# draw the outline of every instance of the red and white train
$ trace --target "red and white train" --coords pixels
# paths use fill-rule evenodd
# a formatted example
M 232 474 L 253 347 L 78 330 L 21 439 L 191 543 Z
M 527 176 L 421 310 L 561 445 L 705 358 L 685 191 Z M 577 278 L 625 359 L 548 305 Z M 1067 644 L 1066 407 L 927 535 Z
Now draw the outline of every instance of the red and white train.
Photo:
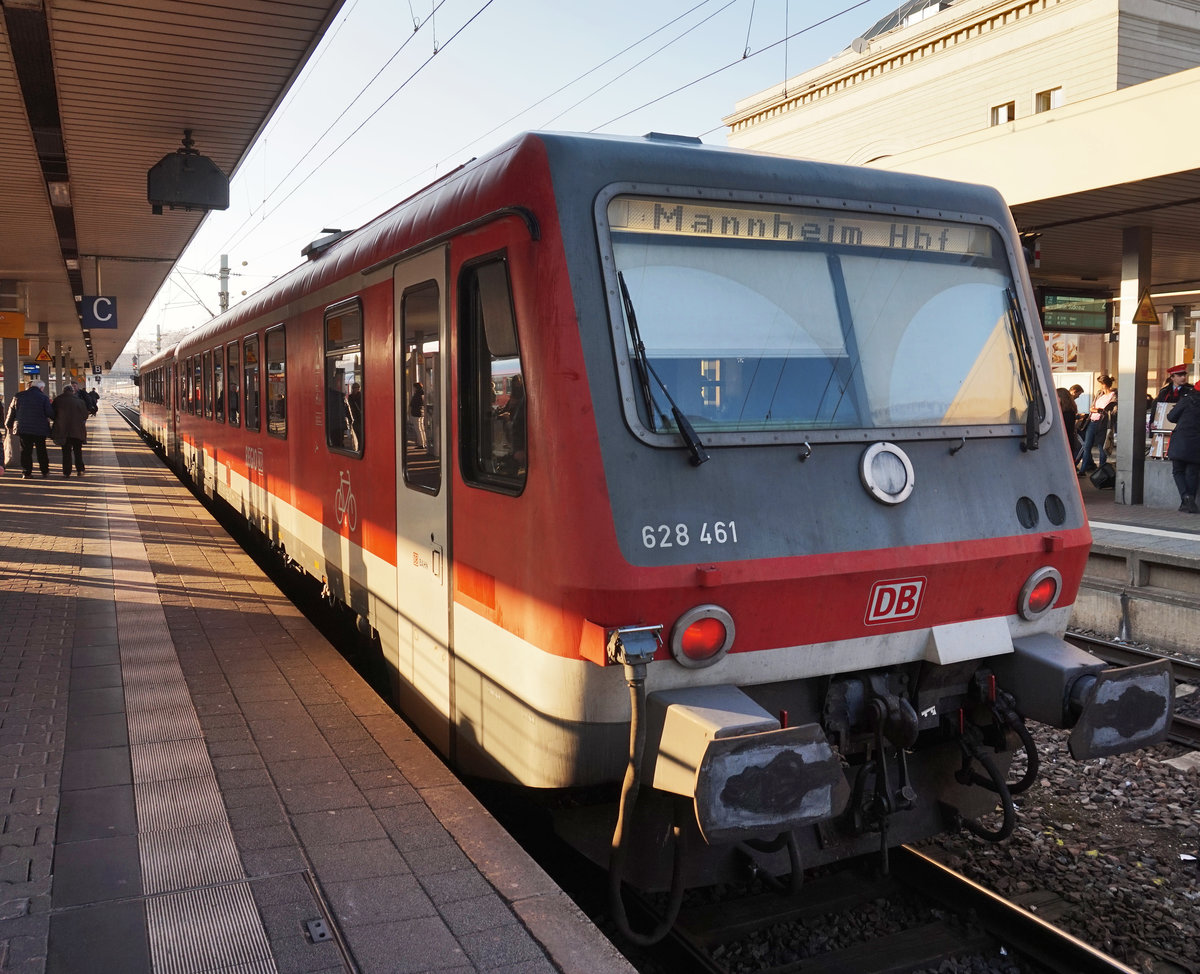
M 315 241 L 304 263 L 141 367 L 142 428 L 205 493 L 227 503 L 377 631 L 401 708 L 458 770 L 545 789 L 612 784 L 621 875 L 650 886 L 662 881 L 680 800 L 692 810 L 679 826 L 686 882 L 729 873 L 742 839 L 775 839 L 775 866 L 817 864 L 927 836 L 956 823 L 997 839 L 1012 829 L 1009 746 L 1029 748 L 1023 718 L 1070 728 L 1077 758 L 1140 747 L 1164 735 L 1172 701 L 1166 666 L 1114 672 L 1062 640 L 1092 540 L 1063 433 L 1018 234 L 999 194 L 978 186 L 722 149 L 675 137 L 616 138 L 529 133 L 455 171 L 361 228 Z M 613 806 L 581 811 L 563 828 L 608 849 Z

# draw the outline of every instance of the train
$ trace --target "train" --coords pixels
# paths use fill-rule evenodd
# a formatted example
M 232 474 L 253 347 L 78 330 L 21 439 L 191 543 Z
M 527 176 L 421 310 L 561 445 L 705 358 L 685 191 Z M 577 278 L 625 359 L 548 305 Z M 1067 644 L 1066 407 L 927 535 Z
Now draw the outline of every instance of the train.
M 627 885 L 673 890 L 758 870 L 779 878 L 963 827 L 996 841 L 1012 832 L 1017 794 L 1037 771 L 1028 720 L 1071 729 L 1071 753 L 1080 760 L 1150 745 L 1164 738 L 1173 701 L 1166 664 L 1116 670 L 1063 640 L 1091 543 L 1019 235 L 1002 197 L 990 187 L 749 152 L 653 132 L 641 138 L 528 132 L 458 168 L 358 229 L 322 231 L 295 268 L 140 366 L 141 430 L 201 493 L 228 507 L 374 635 L 400 709 L 460 773 L 559 797 L 556 826 Z

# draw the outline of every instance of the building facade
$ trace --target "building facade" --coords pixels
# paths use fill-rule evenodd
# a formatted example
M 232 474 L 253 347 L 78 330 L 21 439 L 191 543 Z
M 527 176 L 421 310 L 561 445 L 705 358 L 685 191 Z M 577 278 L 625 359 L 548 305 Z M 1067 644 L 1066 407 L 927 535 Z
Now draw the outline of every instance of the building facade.
M 1006 197 L 1036 259 L 1030 273 L 1041 293 L 1081 291 L 1108 298 L 1114 324 L 1112 333 L 1057 333 L 1046 336 L 1057 385 L 1093 391 L 1100 374 L 1118 376 L 1122 402 L 1140 402 L 1167 382 L 1167 368 L 1184 361 L 1196 383 L 1197 317 L 1200 307 L 1200 135 L 1190 121 L 1200 97 L 1200 0 L 908 0 L 824 63 L 739 102 L 725 121 L 731 146 L 828 161 L 901 170 L 993 185 Z M 1153 442 L 1132 410 L 1121 417 L 1127 497 L 1142 503 L 1143 455 Z M 1136 313 L 1145 294 L 1151 293 L 1157 324 Z

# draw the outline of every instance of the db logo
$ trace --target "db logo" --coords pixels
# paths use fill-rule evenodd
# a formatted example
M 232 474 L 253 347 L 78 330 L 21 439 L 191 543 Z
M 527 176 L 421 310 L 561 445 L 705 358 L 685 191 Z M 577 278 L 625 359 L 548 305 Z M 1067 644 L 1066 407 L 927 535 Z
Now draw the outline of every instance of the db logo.
M 927 580 L 923 577 L 876 582 L 871 591 L 865 621 L 867 625 L 887 623 L 916 618 L 919 613 L 924 589 Z

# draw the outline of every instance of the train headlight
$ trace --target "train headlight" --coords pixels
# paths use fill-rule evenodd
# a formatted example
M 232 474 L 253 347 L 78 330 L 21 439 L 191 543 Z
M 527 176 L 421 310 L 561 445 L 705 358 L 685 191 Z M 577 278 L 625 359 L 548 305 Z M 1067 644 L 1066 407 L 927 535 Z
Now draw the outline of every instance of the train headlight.
M 688 668 L 697 668 L 712 665 L 725 655 L 732 645 L 735 634 L 735 626 L 731 615 L 721 607 L 711 604 L 694 607 L 681 615 L 672 629 L 670 640 L 671 654 L 677 662 Z
M 1022 618 L 1029 620 L 1037 619 L 1055 604 L 1062 589 L 1062 581 L 1060 573 L 1052 567 L 1043 567 L 1034 572 L 1026 581 L 1022 588 L 1018 603 L 1018 611 Z

